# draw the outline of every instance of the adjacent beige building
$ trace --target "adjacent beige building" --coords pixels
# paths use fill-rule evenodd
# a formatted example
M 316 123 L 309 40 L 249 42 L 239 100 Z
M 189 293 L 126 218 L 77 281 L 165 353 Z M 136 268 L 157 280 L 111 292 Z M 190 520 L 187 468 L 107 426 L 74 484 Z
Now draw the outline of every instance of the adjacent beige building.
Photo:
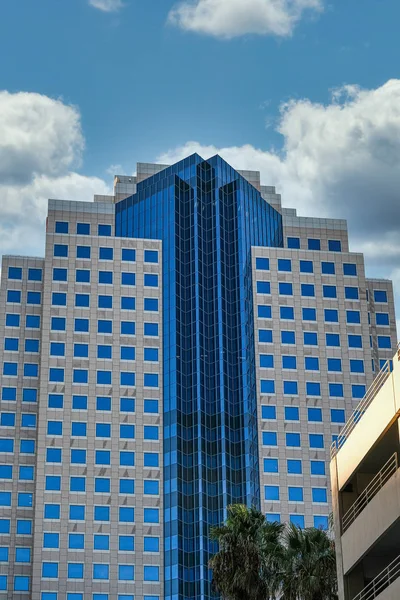
M 332 445 L 331 477 L 334 519 L 337 550 L 337 564 L 339 584 L 339 600 L 400 600 L 400 472 L 399 467 L 400 433 L 399 425 L 400 409 L 400 351 L 384 366 L 358 407 L 343 429 L 336 443 Z

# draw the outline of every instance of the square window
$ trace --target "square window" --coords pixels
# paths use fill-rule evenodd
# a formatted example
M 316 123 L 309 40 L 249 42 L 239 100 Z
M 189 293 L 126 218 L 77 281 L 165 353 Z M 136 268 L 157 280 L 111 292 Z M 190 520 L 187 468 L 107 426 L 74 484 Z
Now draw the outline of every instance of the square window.
M 284 306 L 280 306 L 280 319 L 285 320 L 294 320 L 294 308 L 292 307 Z
M 111 485 L 111 480 L 108 478 L 97 477 L 96 479 L 95 477 L 95 493 L 110 493 Z
M 274 355 L 270 354 L 271 355 L 264 354 L 259 355 L 260 361 L 260 367 L 265 368 L 273 368 L 274 366 Z
M 328 516 L 319 516 L 315 515 L 313 518 L 314 522 L 314 528 L 319 529 L 326 531 L 328 531 L 329 527 L 329 520 Z
M 135 465 L 135 454 L 136 453 L 132 452 L 121 451 L 120 454 L 120 466 L 129 466 L 134 467 Z
M 96 400 L 96 410 L 103 411 L 111 411 L 111 398 L 109 397 L 97 397 Z
M 308 250 L 315 250 L 319 251 L 321 248 L 321 246 L 320 239 L 308 239 Z
M 158 426 L 154 426 L 146 425 L 144 427 L 144 440 L 148 440 L 157 441 L 159 438 L 159 430 Z
M 278 271 L 283 272 L 290 272 L 292 271 L 292 267 L 291 260 L 289 259 L 279 259 L 278 257 Z
M 302 473 L 302 461 L 298 459 L 288 459 L 287 462 L 287 470 L 288 474 L 297 474 L 301 475 Z
M 316 309 L 314 308 L 302 308 L 302 317 L 303 321 L 315 321 L 317 320 L 316 315 Z
M 303 337 L 304 335 L 304 345 L 315 346 L 319 345 L 318 344 L 318 334 L 315 332 L 304 332 Z
M 358 300 L 359 298 L 359 291 L 358 287 L 353 287 L 345 286 L 345 299 L 352 300 Z
M 259 342 L 262 343 L 272 343 L 273 339 L 272 334 L 272 330 L 259 329 Z
M 325 476 L 326 472 L 326 468 L 325 463 L 324 461 L 311 461 L 310 463 L 310 467 L 311 475 L 318 476 Z
M 294 395 L 298 395 L 298 382 L 296 381 L 283 381 L 283 394 L 292 396 Z
M 88 370 L 84 369 L 73 369 L 73 383 L 86 384 L 88 383 Z
M 310 448 L 321 449 L 325 448 L 324 447 L 324 438 L 323 434 L 309 434 L 309 442 Z
M 326 488 L 312 488 L 312 501 L 316 503 L 327 503 L 327 492 Z
M 72 398 L 72 409 L 75 410 L 87 410 L 87 406 L 88 400 L 87 396 L 83 395 L 73 395 Z
M 98 320 L 97 325 L 98 323 L 98 327 L 97 331 L 98 333 L 107 334 L 111 334 L 112 332 L 112 321 L 110 320 Z
M 55 224 L 55 233 L 68 234 L 69 224 L 68 222 L 64 222 L 56 221 Z
M 258 281 L 256 282 L 257 292 L 259 294 L 269 294 L 271 293 L 270 282 L 262 281 Z
M 144 250 L 144 262 L 151 263 L 158 263 L 158 251 L 156 250 Z
M 135 481 L 132 479 L 120 479 L 119 484 L 119 493 L 122 494 L 134 494 L 135 492 Z
M 136 277 L 135 273 L 124 272 L 122 273 L 121 274 L 121 283 L 122 285 L 131 286 L 135 286 L 136 282 Z M 154 283 L 155 280 L 149 280 L 149 281 Z M 158 278 L 158 275 L 153 276 Z
M 333 262 L 322 262 L 321 265 L 321 270 L 322 274 L 331 275 L 335 275 L 335 263 Z
M 377 312 L 376 315 L 376 324 L 380 326 L 389 326 L 389 314 L 387 313 L 381 313 Z
M 123 248 L 121 252 L 121 260 L 124 261 L 131 262 L 135 262 L 136 258 L 136 250 L 134 249 L 127 248 Z
M 14 387 L 3 387 L 2 390 L 2 394 L 1 399 L 4 401 L 16 401 L 16 388 Z
M 144 467 L 153 468 L 158 468 L 159 466 L 159 455 L 160 454 L 152 452 L 154 453 L 145 452 L 144 455 Z
M 293 294 L 293 287 L 292 283 L 284 282 L 279 282 L 278 287 L 280 296 L 281 295 L 292 296 Z
M 113 260 L 113 248 L 107 247 L 100 247 L 99 250 L 99 260 Z
M 97 348 L 97 358 L 102 359 L 111 359 L 112 357 L 112 346 L 110 345 L 98 345 Z
M 264 394 L 274 394 L 275 392 L 275 381 L 273 380 L 261 380 L 260 385 L 261 383 L 261 393 Z
M 354 360 L 350 360 L 350 372 L 355 373 L 363 373 L 365 372 L 364 367 L 364 361 L 362 360 L 356 360 L 352 359 Z
M 264 496 L 265 500 L 270 501 L 279 501 L 280 497 L 279 488 L 279 486 L 271 485 L 265 485 L 264 488 Z
M 257 257 L 256 258 L 256 269 L 259 270 L 269 270 L 270 268 L 269 258 Z
M 322 422 L 322 408 L 310 407 L 307 410 L 308 422 Z
M 25 342 L 25 346 L 24 348 L 25 352 L 30 353 L 38 353 L 39 351 L 39 340 L 35 339 L 26 339 Z
M 135 347 L 131 346 L 121 346 L 120 351 L 120 356 L 121 360 L 134 361 L 135 359 Z M 145 355 L 146 357 L 146 348 L 145 350 Z M 149 360 L 147 357 L 147 359 L 145 358 L 145 360 Z M 157 349 L 156 352 L 158 353 Z
M 276 513 L 266 513 L 266 521 L 269 523 L 280 523 L 281 521 L 281 519 L 280 514 Z
M 279 470 L 278 465 L 278 459 L 274 458 L 264 458 L 264 473 L 278 473 Z
M 119 510 L 119 522 L 125 522 L 134 523 L 134 508 L 132 507 L 120 507 Z M 155 509 L 153 510 L 157 510 L 159 509 Z
M 34 305 L 40 305 L 41 303 L 41 292 L 28 291 L 27 294 L 27 304 Z
M 84 358 L 88 358 L 89 354 L 89 348 L 88 344 L 76 343 L 74 343 L 74 357 Z
M 107 224 L 99 224 L 98 227 L 98 236 L 102 236 L 109 237 L 112 235 L 112 230 L 111 225 Z
M 338 334 L 326 334 L 326 346 L 331 347 L 340 347 L 340 335 Z
M 303 502 L 303 488 L 301 487 L 288 487 L 288 498 L 289 502 Z
M 88 223 L 77 223 L 76 229 L 76 233 L 79 235 L 90 235 L 90 224 Z
M 300 260 L 300 273 L 312 273 L 314 272 L 313 267 L 313 262 L 308 260 Z
M 378 334 L 378 348 L 383 349 L 391 349 L 391 340 L 390 336 L 379 336 Z
M 324 309 L 324 318 L 325 322 L 329 322 L 338 323 L 339 321 L 339 314 L 337 309 Z
M 98 274 L 98 280 L 99 284 L 112 284 L 113 282 L 113 272 L 111 271 L 99 271 Z
M 55 281 L 66 282 L 68 278 L 68 270 L 64 268 L 53 268 L 53 281 Z
M 315 396 L 320 397 L 321 395 L 321 387 L 320 383 L 314 382 L 306 382 L 306 395 L 309 396 Z
M 121 372 L 120 375 L 120 385 L 123 386 L 131 387 L 135 386 L 135 373 L 131 372 Z
M 286 447 L 300 447 L 301 445 L 300 433 L 296 433 L 290 432 L 286 434 Z
M 120 439 L 135 439 L 135 425 L 127 424 L 121 424 L 120 427 Z M 153 439 L 158 439 L 158 436 L 155 438 Z M 158 428 L 156 428 L 157 430 L 158 432 Z
M 94 535 L 94 549 L 97 550 L 109 550 L 110 548 L 109 539 L 109 535 L 104 535 L 96 534 L 98 535 Z
M 144 298 L 144 310 L 147 311 L 158 311 L 158 299 L 154 298 Z
M 96 383 L 99 385 L 111 385 L 112 381 L 112 372 L 110 371 L 97 371 L 96 378 Z
M 53 249 L 53 256 L 56 257 L 68 257 L 68 245 L 64 244 L 54 244 Z
M 287 240 L 287 247 L 293 249 L 300 249 L 300 238 L 296 237 L 288 237 Z
M 22 268 L 18 267 L 14 267 L 10 266 L 8 269 L 8 279 L 15 280 L 22 280 Z
M 285 408 L 284 406 L 284 416 L 285 420 L 290 421 L 299 421 L 299 408 L 297 407 L 290 407 L 286 406 Z
M 337 298 L 337 291 L 336 286 L 330 285 L 323 285 L 323 297 L 325 298 L 329 298 L 333 299 Z
M 319 358 L 317 357 L 305 357 L 305 370 L 308 371 L 319 371 Z
M 59 520 L 60 518 L 60 505 L 58 504 L 45 504 L 44 507 L 44 519 L 48 519 Z
M 8 290 L 7 293 L 7 302 L 10 303 L 21 303 L 21 292 L 16 290 Z
M 159 567 L 157 566 L 144 566 L 144 581 L 159 581 Z
M 17 591 L 28 592 L 30 588 L 30 577 L 27 576 L 17 575 L 15 576 L 14 577 L 14 591 Z
M 42 577 L 45 578 L 58 578 L 58 563 L 54 562 L 43 562 L 42 565 Z
M 284 344 L 295 345 L 295 332 L 293 331 L 281 331 L 281 343 Z M 272 336 L 272 331 L 271 334 Z
M 329 397 L 334 397 L 343 398 L 344 396 L 344 391 L 343 384 L 339 383 L 330 383 L 328 384 L 329 390 Z
M 387 303 L 388 301 L 387 296 L 387 292 L 383 290 L 374 290 L 374 301 L 377 303 Z
M 290 514 L 289 517 L 290 523 L 298 527 L 303 529 L 305 526 L 305 520 L 304 515 L 294 514 Z
M 158 414 L 159 410 L 159 405 L 158 400 L 148 399 L 144 399 L 144 413 L 147 413 Z M 121 409 L 122 411 L 122 406 Z
M 131 398 L 121 398 L 120 401 L 120 411 L 123 412 L 134 413 L 135 411 L 135 399 Z M 148 412 L 146 410 L 146 400 L 144 400 L 144 403 L 145 407 L 144 412 Z M 158 405 L 158 401 L 153 401 L 157 402 Z
M 93 564 L 93 579 L 96 580 L 108 580 L 109 578 L 109 565 L 107 564 L 101 563 L 103 564 Z
M 127 565 L 123 564 L 125 565 L 119 565 L 118 568 L 118 579 L 121 581 L 133 581 L 134 579 L 134 566 L 132 565 Z M 143 568 L 146 569 L 146 567 Z
M 26 328 L 29 329 L 39 329 L 40 327 L 40 316 L 34 315 L 26 315 Z
M 341 372 L 342 370 L 342 363 L 341 359 L 335 358 L 328 358 L 327 361 L 328 372 Z
M 158 537 L 144 537 L 144 552 L 159 552 L 159 546 L 160 546 Z
M 121 321 L 121 335 L 135 335 L 135 322 L 129 321 Z M 158 326 L 157 324 L 145 323 L 144 326 L 144 335 L 158 335 Z M 151 331 L 156 331 L 157 333 L 148 333 Z
M 262 434 L 262 441 L 264 446 L 277 446 L 277 433 L 275 432 L 267 431 L 263 431 Z
M 334 423 L 344 424 L 345 422 L 345 410 L 343 409 L 331 409 L 331 422 Z
M 341 247 L 341 241 L 339 240 L 328 240 L 328 250 L 334 252 L 341 252 L 342 248 Z
M 19 327 L 20 325 L 20 315 L 18 314 L 6 314 L 6 327 Z
M 77 283 L 90 283 L 90 270 L 84 269 L 77 269 L 75 273 L 75 279 Z
M 133 297 L 121 297 L 121 309 L 124 310 L 135 310 L 136 308 L 136 299 Z
M 262 405 L 261 409 L 262 413 L 262 419 L 271 420 L 276 420 L 276 406 L 270 405 Z
M 88 294 L 75 294 L 75 307 L 89 308 L 90 304 L 90 295 Z
M 301 286 L 301 296 L 304 297 L 315 297 L 315 286 L 312 284 L 306 284 L 302 283 Z
M 159 481 L 157 480 L 144 480 L 144 494 L 147 495 L 159 495 Z

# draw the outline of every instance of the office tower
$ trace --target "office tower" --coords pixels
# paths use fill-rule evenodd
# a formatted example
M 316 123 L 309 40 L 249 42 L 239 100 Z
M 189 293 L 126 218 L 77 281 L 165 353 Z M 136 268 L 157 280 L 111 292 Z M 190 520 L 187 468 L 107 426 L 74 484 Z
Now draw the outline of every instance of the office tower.
M 172 166 L 139 164 L 136 177 L 115 177 L 115 196 L 95 196 L 95 202 L 49 201 L 45 258 L 3 257 L 0 326 L 2 374 L 0 441 L 1 484 L 0 541 L 4 560 L 0 565 L 0 596 L 38 600 L 171 600 L 209 598 L 212 594 L 207 563 L 216 547 L 208 540 L 209 527 L 223 521 L 229 503 L 240 502 L 260 507 L 269 519 L 326 527 L 330 510 L 327 465 L 330 444 L 395 346 L 394 304 L 391 282 L 365 279 L 363 255 L 350 253 L 345 221 L 297 217 L 294 209 L 283 209 L 274 188 L 261 185 L 259 172 L 234 170 L 218 156 L 205 160 L 195 154 Z

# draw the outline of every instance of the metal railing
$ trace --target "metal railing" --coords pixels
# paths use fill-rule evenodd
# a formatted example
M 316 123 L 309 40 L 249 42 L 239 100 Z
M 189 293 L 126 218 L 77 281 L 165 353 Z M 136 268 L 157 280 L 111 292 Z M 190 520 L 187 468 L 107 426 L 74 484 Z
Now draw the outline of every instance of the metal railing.
M 331 444 L 331 458 L 333 458 L 344 444 L 346 440 L 361 419 L 365 412 L 376 396 L 379 391 L 387 380 L 392 370 L 392 365 L 391 361 L 386 361 L 382 368 L 374 380 L 363 399 L 360 402 L 350 418 L 341 430 L 336 440 Z
M 398 469 L 398 456 L 396 451 L 363 491 L 350 508 L 345 513 L 342 520 L 342 529 L 343 533 L 347 530 L 357 517 L 360 514 L 376 495 L 379 491 Z
M 378 575 L 356 596 L 352 600 L 374 600 L 378 596 L 392 583 L 400 576 L 400 555 L 391 563 Z

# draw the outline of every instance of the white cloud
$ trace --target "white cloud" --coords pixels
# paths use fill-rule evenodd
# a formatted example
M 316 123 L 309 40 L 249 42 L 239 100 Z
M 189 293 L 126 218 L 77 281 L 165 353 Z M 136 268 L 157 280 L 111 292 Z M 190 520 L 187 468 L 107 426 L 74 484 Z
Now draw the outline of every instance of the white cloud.
M 276 186 L 282 196 L 284 205 L 297 208 L 301 215 L 348 218 L 351 249 L 365 252 L 367 271 L 373 277 L 390 277 L 400 258 L 400 134 L 400 80 L 391 80 L 376 89 L 364 90 L 354 86 L 347 86 L 334 92 L 330 103 L 324 105 L 305 100 L 292 101 L 282 106 L 278 128 L 283 140 L 282 153 L 257 149 L 251 146 L 220 148 L 190 142 L 159 157 L 161 163 L 172 162 L 195 151 L 206 158 L 218 152 L 235 168 L 261 170 L 263 184 Z M 395 277 L 395 284 L 400 302 L 400 277 Z
M 16 254 L 43 255 L 44 249 L 45 220 L 48 198 L 55 198 L 90 201 L 95 193 L 102 194 L 110 193 L 104 181 L 94 177 L 86 177 L 70 170 L 75 165 L 80 163 L 84 143 L 78 110 L 61 102 L 36 93 L 10 93 L 0 90 L 0 254 Z
M 98 9 L 104 12 L 115 12 L 119 10 L 124 6 L 121 0 L 89 0 L 89 4 L 93 7 Z
M 39 94 L 22 92 L 14 94 L 1 90 L 0 95 L 0 179 L 4 182 L 17 183 L 30 181 L 35 174 L 45 173 L 55 176 L 63 172 L 70 167 L 79 164 L 84 144 L 81 128 L 79 111 L 74 107 L 65 105 L 61 102 Z
M 321 11 L 323 6 L 323 0 L 187 0 L 183 0 L 172 9 L 169 14 L 169 22 L 186 30 L 224 38 L 231 38 L 247 34 L 271 35 L 280 36 L 289 36 L 305 11 Z

